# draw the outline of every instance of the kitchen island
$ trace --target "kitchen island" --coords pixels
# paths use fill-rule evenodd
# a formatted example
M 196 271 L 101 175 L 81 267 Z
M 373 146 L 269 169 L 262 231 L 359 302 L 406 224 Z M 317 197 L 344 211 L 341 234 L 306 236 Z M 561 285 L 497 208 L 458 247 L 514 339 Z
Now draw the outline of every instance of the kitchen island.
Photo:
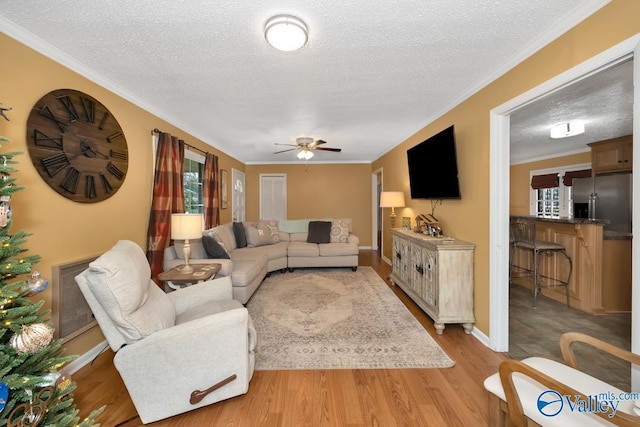
M 605 221 L 580 218 L 547 218 L 524 216 L 536 220 L 536 239 L 562 244 L 566 249 L 573 262 L 572 276 L 569 285 L 570 306 L 593 315 L 598 315 L 616 312 L 629 312 L 631 308 L 631 234 L 604 231 Z M 563 257 L 540 255 L 540 272 L 546 276 L 564 278 L 568 275 L 568 263 L 564 262 Z M 553 282 L 542 280 L 542 294 L 565 304 L 566 298 L 564 287 L 545 287 Z M 530 252 L 519 249 L 513 255 L 514 265 L 532 269 L 532 257 Z M 530 280 L 514 275 L 512 282 L 530 288 Z

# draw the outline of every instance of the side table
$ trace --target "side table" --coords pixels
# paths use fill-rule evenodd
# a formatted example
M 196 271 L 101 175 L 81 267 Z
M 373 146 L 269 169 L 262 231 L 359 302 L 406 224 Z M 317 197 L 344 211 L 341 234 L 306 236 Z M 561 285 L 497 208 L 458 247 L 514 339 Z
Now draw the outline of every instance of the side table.
M 215 278 L 215 275 L 221 270 L 221 264 L 217 263 L 210 264 L 190 264 L 194 271 L 190 273 L 185 273 L 180 270 L 185 266 L 183 265 L 174 267 L 158 275 L 158 279 L 162 280 L 170 288 L 176 290 L 197 283 Z

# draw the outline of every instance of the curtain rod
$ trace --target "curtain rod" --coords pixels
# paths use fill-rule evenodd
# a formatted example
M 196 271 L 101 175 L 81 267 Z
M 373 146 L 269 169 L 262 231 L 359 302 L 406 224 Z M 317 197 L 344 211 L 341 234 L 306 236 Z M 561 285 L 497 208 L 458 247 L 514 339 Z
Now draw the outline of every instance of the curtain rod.
M 201 153 L 206 155 L 209 154 L 208 152 L 191 145 L 183 141 L 184 145 L 190 149 L 194 151 L 198 151 Z M 156 128 L 155 128 L 151 131 L 151 135 L 162 133 L 163 132 Z

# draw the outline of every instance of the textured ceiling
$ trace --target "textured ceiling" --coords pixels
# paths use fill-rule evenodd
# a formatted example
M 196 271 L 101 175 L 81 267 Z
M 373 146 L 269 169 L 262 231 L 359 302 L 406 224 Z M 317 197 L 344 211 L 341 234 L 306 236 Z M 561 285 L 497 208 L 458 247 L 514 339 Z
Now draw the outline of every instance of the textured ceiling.
M 424 0 L 390 1 L 376 0 L 276 1 L 146 0 L 103 0 L 95 3 L 84 0 L 24 0 L 17 2 L 0 0 L 0 30 L 212 145 L 246 163 L 298 162 L 293 152 L 274 155 L 275 143 L 292 143 L 296 137 L 307 136 L 328 141 L 327 147 L 342 147 L 342 153 L 318 152 L 311 162 L 371 162 L 605 4 L 606 0 L 456 0 L 452 1 Z M 268 45 L 263 36 L 264 23 L 273 15 L 285 13 L 296 15 L 305 21 L 309 29 L 309 43 L 297 52 L 279 52 Z
M 539 99 L 511 114 L 511 163 L 517 163 L 589 150 L 588 143 L 631 134 L 633 129 L 633 61 L 630 59 L 620 64 L 613 65 L 606 69 L 593 74 Z M 553 125 L 575 119 L 585 121 L 585 134 L 562 139 L 550 139 L 550 129 Z

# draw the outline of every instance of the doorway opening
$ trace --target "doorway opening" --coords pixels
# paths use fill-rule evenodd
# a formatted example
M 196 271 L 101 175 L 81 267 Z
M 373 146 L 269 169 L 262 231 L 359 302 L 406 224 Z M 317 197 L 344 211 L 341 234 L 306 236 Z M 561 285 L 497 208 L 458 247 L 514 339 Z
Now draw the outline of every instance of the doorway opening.
M 509 350 L 509 329 L 503 326 L 509 324 L 509 247 L 510 184 L 510 124 L 511 114 L 523 107 L 551 93 L 590 76 L 599 71 L 638 55 L 639 34 L 539 86 L 519 96 L 491 111 L 490 116 L 490 182 L 490 331 L 489 344 L 492 349 L 505 352 Z M 638 61 L 634 61 L 633 77 L 634 81 L 633 130 L 635 136 L 640 130 L 640 76 L 640 68 Z M 640 275 L 634 274 L 632 281 L 632 303 L 631 324 L 637 324 L 640 320 Z M 640 348 L 640 328 L 631 328 L 631 350 L 637 353 Z M 632 264 L 640 265 L 640 247 L 636 238 L 633 242 Z M 632 217 L 634 228 L 640 219 L 640 202 L 634 199 Z M 640 367 L 632 367 L 632 389 L 636 389 L 640 381 Z M 640 188 L 640 175 L 633 177 L 633 187 Z M 636 149 L 633 155 L 636 164 L 640 164 L 640 153 Z

